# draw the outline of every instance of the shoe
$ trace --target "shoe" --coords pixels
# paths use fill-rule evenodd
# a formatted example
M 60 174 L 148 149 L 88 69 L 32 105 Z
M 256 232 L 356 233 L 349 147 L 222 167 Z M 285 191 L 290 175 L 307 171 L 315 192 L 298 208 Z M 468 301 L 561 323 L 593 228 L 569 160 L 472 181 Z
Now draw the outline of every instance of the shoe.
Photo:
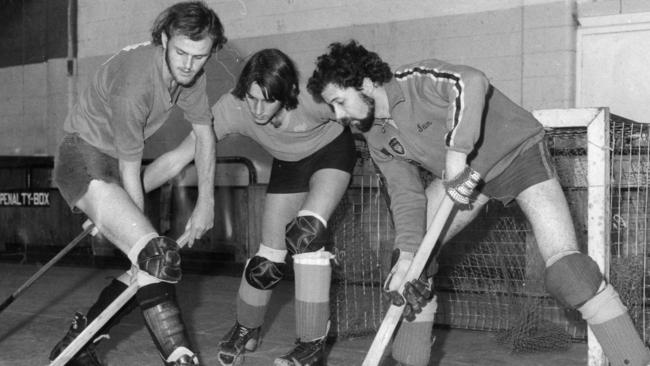
M 58 342 L 52 350 L 49 357 L 52 362 L 67 346 L 71 344 L 76 337 L 84 330 L 87 325 L 87 319 L 82 313 L 76 312 L 71 325 L 68 331 L 61 341 Z M 79 352 L 66 363 L 67 366 L 104 366 L 95 352 L 95 344 L 91 343 L 82 348 Z
M 240 365 L 243 361 L 243 355 L 244 351 L 253 352 L 259 344 L 260 338 L 260 327 L 254 328 L 248 328 L 236 322 L 229 332 L 225 335 L 218 345 L 218 357 L 219 363 L 223 366 L 235 366 Z
M 299 338 L 296 342 L 296 347 L 288 353 L 274 360 L 274 366 L 325 366 L 325 345 L 326 337 L 322 337 L 308 342 L 302 342 Z
M 176 361 L 175 362 L 165 363 L 166 366 L 198 366 L 199 364 L 198 358 L 196 356 L 184 355 Z

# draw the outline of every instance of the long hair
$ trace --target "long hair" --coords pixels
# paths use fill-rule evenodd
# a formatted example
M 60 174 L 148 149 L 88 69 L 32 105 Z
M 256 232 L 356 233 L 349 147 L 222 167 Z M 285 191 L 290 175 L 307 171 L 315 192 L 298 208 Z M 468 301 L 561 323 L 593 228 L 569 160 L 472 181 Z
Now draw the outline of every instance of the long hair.
M 377 53 L 369 51 L 355 40 L 351 40 L 346 44 L 336 42 L 329 45 L 329 53 L 319 56 L 316 61 L 316 67 L 307 84 L 307 88 L 316 100 L 322 101 L 321 94 L 326 85 L 333 84 L 343 88 L 352 87 L 357 89 L 361 89 L 364 78 L 368 78 L 372 81 L 381 85 L 391 80 L 393 76 L 389 65 L 380 58 Z
M 245 65 L 241 72 L 236 85 L 232 92 L 233 95 L 243 101 L 250 87 L 254 82 L 258 84 L 267 100 L 280 101 L 283 107 L 288 110 L 294 109 L 298 104 L 299 85 L 298 87 L 299 75 L 296 66 L 288 56 L 278 49 L 264 49 L 252 55 Z
M 175 35 L 182 35 L 187 37 L 193 41 L 197 41 L 209 37 L 213 39 L 212 51 L 221 49 L 227 40 L 224 34 L 224 28 L 216 13 L 201 1 L 194 1 L 190 2 L 179 2 L 169 7 L 159 14 L 153 24 L 151 32 L 153 45 L 162 45 L 162 34 L 163 32 L 170 38 Z

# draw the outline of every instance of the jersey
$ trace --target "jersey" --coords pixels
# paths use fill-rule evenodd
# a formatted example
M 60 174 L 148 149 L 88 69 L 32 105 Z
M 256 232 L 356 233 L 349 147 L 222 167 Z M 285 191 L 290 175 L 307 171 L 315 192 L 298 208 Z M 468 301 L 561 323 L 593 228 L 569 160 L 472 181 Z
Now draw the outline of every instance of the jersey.
M 167 67 L 163 48 L 149 43 L 126 47 L 101 65 L 87 87 L 80 95 L 78 103 L 71 110 L 64 124 L 64 130 L 68 133 L 76 133 L 84 140 L 102 152 L 112 157 L 129 161 L 141 160 L 144 147 L 144 141 L 160 128 L 166 121 L 174 106 L 180 107 L 184 112 L 185 118 L 191 123 L 210 125 L 213 121 L 206 92 L 206 76 L 202 71 L 191 86 L 179 86 L 172 95 L 163 79 L 163 70 Z
M 500 174 L 519 154 L 541 140 L 544 134 L 543 126 L 528 112 L 510 100 L 488 82 L 483 73 L 470 67 L 453 65 L 437 60 L 428 60 L 399 68 L 394 74 L 394 78 L 383 86 L 388 96 L 391 120 L 376 121 L 373 127 L 364 134 L 368 143 L 370 154 L 386 179 L 388 192 L 391 198 L 391 209 L 396 229 L 395 247 L 413 252 L 419 247 L 425 231 L 426 219 L 426 199 L 418 168 L 423 168 L 442 178 L 448 149 L 468 154 L 468 164 L 481 175 L 485 181 L 489 181 Z
M 231 134 L 239 134 L 250 138 L 262 146 L 270 155 L 279 160 L 296 162 L 311 155 L 325 146 L 339 136 L 343 130 L 343 126 L 337 122 L 333 112 L 324 104 L 317 103 L 308 95 L 299 94 L 297 107 L 286 112 L 281 126 L 275 127 L 270 123 L 263 125 L 256 124 L 245 100 L 241 100 L 230 93 L 225 93 L 211 109 L 214 116 L 214 129 L 216 137 L 220 140 Z

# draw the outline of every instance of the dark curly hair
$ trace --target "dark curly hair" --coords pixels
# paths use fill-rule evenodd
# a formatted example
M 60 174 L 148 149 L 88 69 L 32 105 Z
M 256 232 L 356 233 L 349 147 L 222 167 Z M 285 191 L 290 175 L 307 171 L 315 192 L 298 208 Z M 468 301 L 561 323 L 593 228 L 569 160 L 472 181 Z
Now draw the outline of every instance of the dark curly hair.
M 153 45 L 162 45 L 162 34 L 163 32 L 170 38 L 175 35 L 182 35 L 187 37 L 193 41 L 197 41 L 209 37 L 213 39 L 212 51 L 221 49 L 227 40 L 224 34 L 224 28 L 216 13 L 201 1 L 194 1 L 190 2 L 179 2 L 169 7 L 159 14 L 153 24 L 151 32 Z
M 291 59 L 281 51 L 277 49 L 264 49 L 252 55 L 245 65 L 241 72 L 236 85 L 231 93 L 242 101 L 248 92 L 251 85 L 255 82 L 260 86 L 267 100 L 279 101 L 285 109 L 289 110 L 297 108 L 298 102 L 297 97 L 299 93 L 299 74 L 295 65 Z
M 307 88 L 315 99 L 322 102 L 321 94 L 326 85 L 333 84 L 344 88 L 351 87 L 361 89 L 363 79 L 367 77 L 375 83 L 383 84 L 391 80 L 393 76 L 389 65 L 380 58 L 377 53 L 369 51 L 355 40 L 351 40 L 346 44 L 336 42 L 329 45 L 329 53 L 319 56 L 316 61 L 316 67 L 307 84 Z

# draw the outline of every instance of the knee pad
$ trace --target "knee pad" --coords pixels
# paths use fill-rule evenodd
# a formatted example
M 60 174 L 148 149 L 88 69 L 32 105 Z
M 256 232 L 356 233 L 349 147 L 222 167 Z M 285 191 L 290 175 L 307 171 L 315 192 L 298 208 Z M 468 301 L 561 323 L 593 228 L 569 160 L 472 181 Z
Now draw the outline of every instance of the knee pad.
M 323 222 L 314 216 L 309 215 L 307 216 L 299 216 L 295 218 L 286 226 L 285 241 L 287 249 L 292 255 L 318 251 L 324 248 L 327 250 L 330 245 L 329 232 Z
M 575 308 L 579 307 L 596 295 L 603 281 L 603 276 L 597 264 L 593 259 L 586 255 L 578 252 L 569 252 L 547 266 L 545 273 L 545 284 L 547 291 L 566 306 L 571 308 Z
M 277 285 L 283 277 L 284 273 L 284 263 L 274 262 L 260 255 L 256 255 L 249 260 L 244 271 L 244 276 L 249 284 L 253 287 L 260 290 L 270 290 L 277 286 Z
M 137 264 L 139 268 L 155 278 L 165 282 L 176 283 L 181 279 L 181 268 L 180 263 L 181 261 L 178 244 L 170 238 L 158 236 L 148 241 L 147 243 L 137 255 Z

